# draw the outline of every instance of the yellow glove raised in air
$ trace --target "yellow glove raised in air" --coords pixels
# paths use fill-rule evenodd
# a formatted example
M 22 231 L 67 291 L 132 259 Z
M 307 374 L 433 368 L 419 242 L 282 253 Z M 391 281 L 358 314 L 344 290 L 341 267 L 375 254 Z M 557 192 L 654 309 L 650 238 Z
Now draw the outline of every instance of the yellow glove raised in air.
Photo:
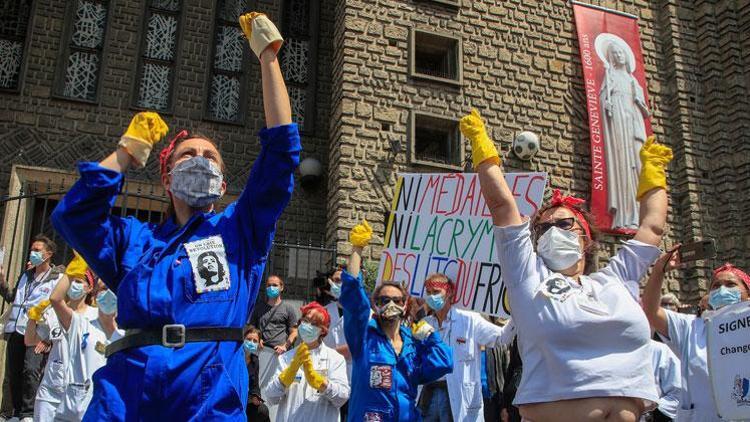
M 424 320 L 419 321 L 419 322 L 412 324 L 412 334 L 416 340 L 421 341 L 425 339 L 434 332 L 434 328 Z
M 287 388 L 293 383 L 297 372 L 305 360 L 310 359 L 309 349 L 305 343 L 302 343 L 297 349 L 294 357 L 287 368 L 286 368 L 280 373 L 279 378 L 280 382 Z
M 327 384 L 327 379 L 321 374 L 314 370 L 313 366 L 312 359 L 308 353 L 308 358 L 304 361 L 302 365 L 305 377 L 309 385 L 315 389 L 319 391 L 323 389 Z
M 365 219 L 361 223 L 355 226 L 351 229 L 350 236 L 350 242 L 353 246 L 365 248 L 369 243 L 372 237 L 373 232 L 372 229 Z
M 666 180 L 666 167 L 673 157 L 672 150 L 668 146 L 657 144 L 654 136 L 652 134 L 645 142 L 640 151 L 641 167 L 637 195 L 639 202 L 643 196 L 648 192 L 657 188 L 662 188 L 666 190 L 667 185 Z
M 169 130 L 167 125 L 156 112 L 138 112 L 132 119 L 126 131 L 122 136 L 118 145 L 126 150 L 134 159 L 139 167 L 144 167 L 147 161 L 153 146 L 163 138 Z
M 28 318 L 37 322 L 41 321 L 44 312 L 50 305 L 50 300 L 46 299 L 36 305 L 30 308 L 28 312 Z
M 277 28 L 268 18 L 265 14 L 257 12 L 251 12 L 240 16 L 239 20 L 241 28 L 249 42 L 251 49 L 259 59 L 261 54 L 267 47 L 271 47 L 277 55 L 284 41 Z
M 87 263 L 84 260 L 78 253 L 74 251 L 74 257 L 71 261 L 66 268 L 65 274 L 71 279 L 84 280 L 86 279 L 85 274 L 88 267 Z
M 473 168 L 476 170 L 481 163 L 488 161 L 499 166 L 500 162 L 499 155 L 494 143 L 489 137 L 481 117 L 476 109 L 472 109 L 471 114 L 464 116 L 460 121 L 460 129 L 463 135 L 471 141 L 472 150 Z

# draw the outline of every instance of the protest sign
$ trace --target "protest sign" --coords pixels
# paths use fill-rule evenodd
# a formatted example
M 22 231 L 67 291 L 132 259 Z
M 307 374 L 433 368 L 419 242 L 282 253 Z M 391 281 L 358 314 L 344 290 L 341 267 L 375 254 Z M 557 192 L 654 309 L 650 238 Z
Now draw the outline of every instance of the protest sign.
M 391 213 L 386 230 L 385 247 L 381 256 L 377 280 L 404 282 L 410 295 L 420 297 L 424 295 L 424 278 L 433 273 L 444 273 L 456 283 L 455 305 L 462 308 L 497 316 L 508 316 L 507 301 L 501 277 L 502 271 L 495 257 L 494 228 L 487 205 L 481 193 L 479 179 L 476 174 L 447 173 L 443 174 L 406 174 L 400 175 L 394 195 Z M 522 215 L 531 216 L 541 205 L 546 184 L 546 173 L 513 173 L 504 175 Z
M 708 336 L 708 366 L 713 394 L 717 409 L 723 420 L 750 420 L 750 368 L 747 363 L 750 362 L 750 303 L 745 302 L 740 303 L 723 308 L 712 315 L 707 324 Z

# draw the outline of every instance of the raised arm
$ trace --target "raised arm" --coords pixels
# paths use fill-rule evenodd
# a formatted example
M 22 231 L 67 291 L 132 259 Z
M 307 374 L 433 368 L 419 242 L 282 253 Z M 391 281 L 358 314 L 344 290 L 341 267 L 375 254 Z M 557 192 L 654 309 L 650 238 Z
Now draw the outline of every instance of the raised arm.
M 154 112 L 140 112 L 135 115 L 131 121 L 126 131 L 121 137 L 116 151 L 111 154 L 99 163 L 103 167 L 121 173 L 126 172 L 133 165 L 140 167 L 144 167 L 147 161 L 153 146 L 163 138 L 168 131 L 168 127 L 158 114 Z
M 464 136 L 470 140 L 472 148 L 473 167 L 478 174 L 482 193 L 491 214 L 494 225 L 501 227 L 521 224 L 522 220 L 512 193 L 505 180 L 500 164 L 499 155 L 493 141 L 489 137 L 481 117 L 474 108 L 471 113 L 460 120 L 460 129 Z
M 633 240 L 657 246 L 660 244 L 663 235 L 666 222 L 668 200 L 666 190 L 666 168 L 672 157 L 672 152 L 670 148 L 656 143 L 654 136 L 650 136 L 640 150 L 641 168 L 637 196 L 640 203 L 640 225 Z
M 679 249 L 680 245 L 677 245 L 665 253 L 660 256 L 654 264 L 652 270 L 642 294 L 641 299 L 643 309 L 652 328 L 660 334 L 664 336 L 668 337 L 668 323 L 666 311 L 661 306 L 661 291 L 665 273 L 679 267 L 680 263 Z
M 367 222 L 363 221 L 352 229 L 350 236 L 353 250 L 348 262 L 347 270 L 342 272 L 342 288 L 339 300 L 344 312 L 344 332 L 351 356 L 355 359 L 364 352 L 364 342 L 370 317 L 370 303 L 363 284 L 360 270 L 361 264 L 361 254 L 363 249 L 369 242 L 372 236 L 372 230 Z

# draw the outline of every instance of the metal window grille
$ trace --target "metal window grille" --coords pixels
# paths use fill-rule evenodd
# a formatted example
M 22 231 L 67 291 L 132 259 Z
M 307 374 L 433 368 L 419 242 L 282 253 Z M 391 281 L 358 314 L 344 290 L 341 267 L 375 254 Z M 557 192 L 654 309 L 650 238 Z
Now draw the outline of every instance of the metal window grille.
M 217 4 L 217 8 L 214 35 L 214 48 L 208 97 L 208 115 L 210 119 L 229 122 L 240 122 L 243 116 L 246 93 L 245 71 L 248 51 L 247 42 L 238 22 L 238 17 L 247 11 L 247 0 L 219 0 Z
M 427 115 L 415 114 L 414 119 L 414 154 L 416 159 L 421 161 L 451 165 L 456 166 L 461 165 L 461 160 L 459 152 L 460 144 L 460 139 L 458 125 L 455 121 L 443 119 Z
M 9 90 L 18 90 L 20 82 L 20 77 L 31 11 L 32 0 L 2 0 L 0 14 L 0 89 Z
M 429 76 L 452 80 L 457 80 L 459 72 L 458 65 L 458 40 L 452 38 L 442 37 L 438 35 L 417 31 L 415 34 L 415 69 L 418 73 Z
M 309 132 L 314 130 L 315 110 L 315 102 L 317 50 L 319 3 L 315 0 L 284 0 L 282 26 L 285 39 L 285 44 L 281 52 L 280 63 L 288 89 L 291 104 L 293 119 L 303 131 Z

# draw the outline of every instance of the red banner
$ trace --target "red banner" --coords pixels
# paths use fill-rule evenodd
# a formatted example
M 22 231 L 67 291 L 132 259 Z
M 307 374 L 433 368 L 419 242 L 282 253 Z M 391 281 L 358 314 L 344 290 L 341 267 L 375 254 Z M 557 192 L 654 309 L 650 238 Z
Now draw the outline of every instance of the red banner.
M 647 88 L 637 20 L 624 15 L 578 4 L 573 4 L 584 76 L 590 132 L 592 171 L 590 208 L 596 218 L 598 227 L 606 232 L 633 233 L 638 226 L 639 206 L 635 199 L 640 168 L 639 151 L 647 136 L 652 134 L 649 114 Z

